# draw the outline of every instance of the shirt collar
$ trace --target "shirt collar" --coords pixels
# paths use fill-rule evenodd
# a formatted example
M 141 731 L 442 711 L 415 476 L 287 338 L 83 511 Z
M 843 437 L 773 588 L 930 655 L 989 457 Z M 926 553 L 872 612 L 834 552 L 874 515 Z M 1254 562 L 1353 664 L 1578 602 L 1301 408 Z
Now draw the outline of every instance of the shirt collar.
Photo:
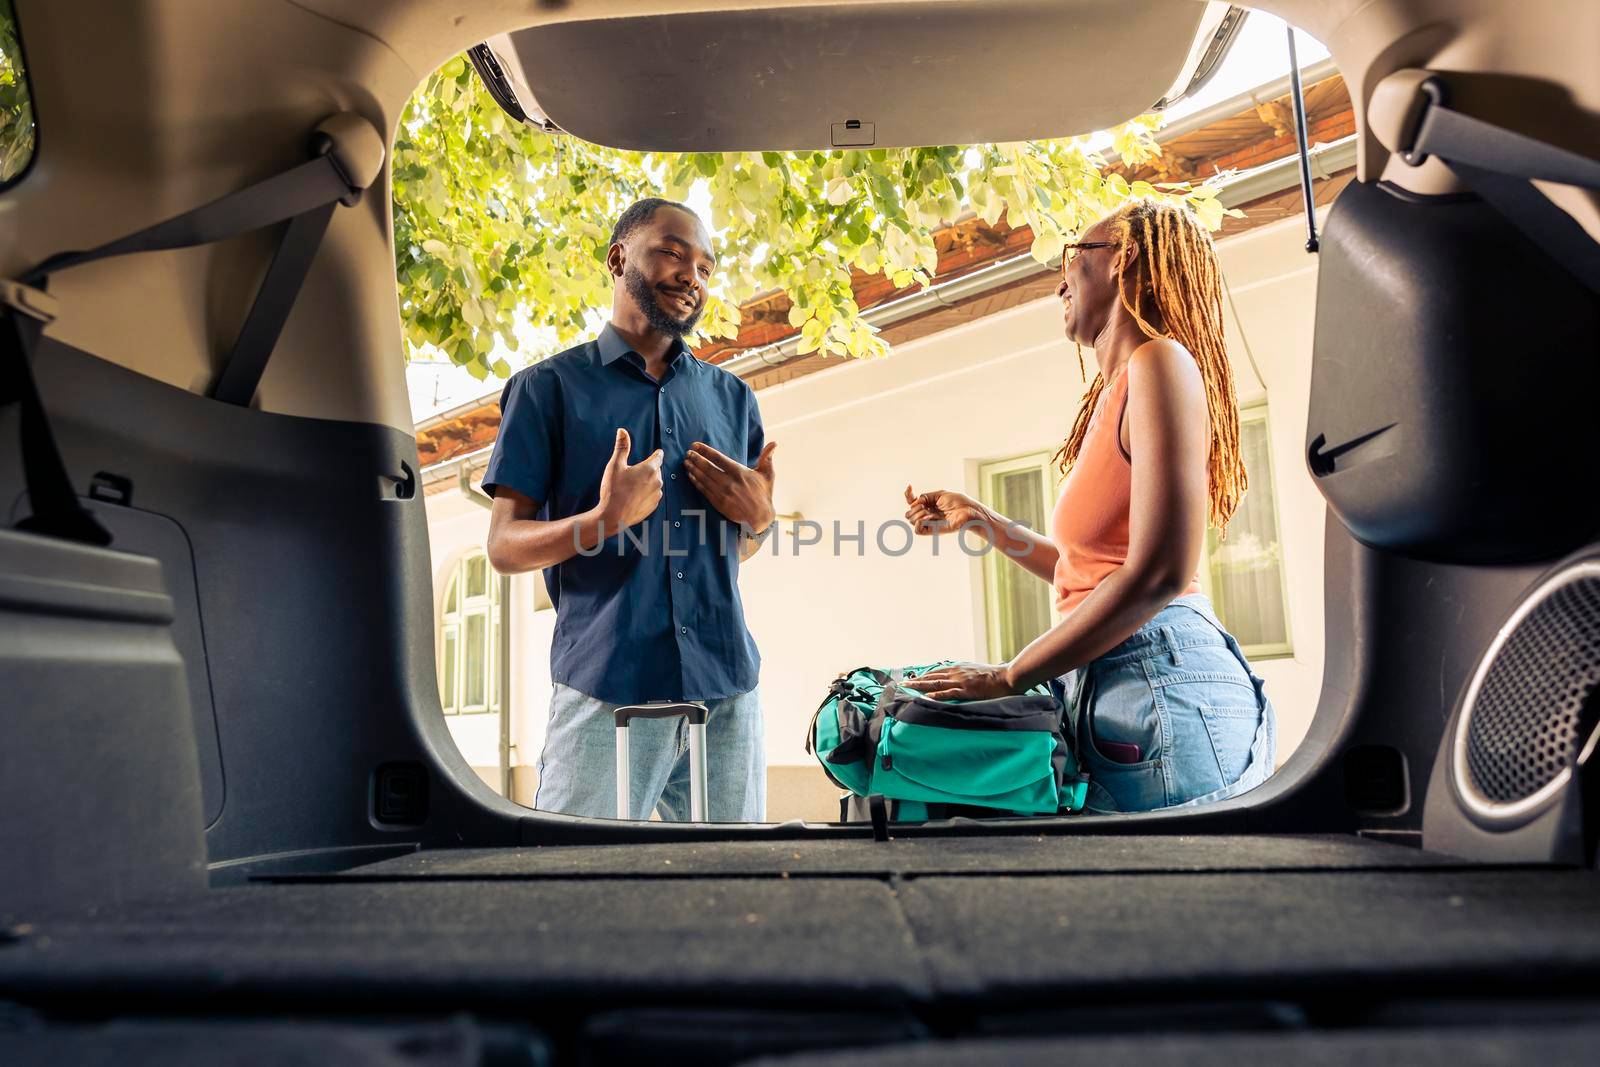
M 607 323 L 599 335 L 596 342 L 600 365 L 609 365 L 625 355 L 632 354 L 641 359 L 611 323 Z M 676 367 L 680 357 L 689 354 L 689 350 L 682 338 L 676 338 L 668 349 L 668 365 Z

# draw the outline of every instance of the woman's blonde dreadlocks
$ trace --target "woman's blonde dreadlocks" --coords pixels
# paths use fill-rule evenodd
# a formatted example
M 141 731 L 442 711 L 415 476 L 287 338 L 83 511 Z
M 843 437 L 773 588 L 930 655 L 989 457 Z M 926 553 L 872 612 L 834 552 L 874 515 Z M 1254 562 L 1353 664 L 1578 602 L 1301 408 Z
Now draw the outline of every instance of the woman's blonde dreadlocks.
M 1117 279 L 1121 303 L 1149 336 L 1173 339 L 1192 353 L 1203 378 L 1210 422 L 1209 481 L 1211 523 L 1224 532 L 1248 485 L 1239 447 L 1237 398 L 1224 340 L 1221 268 L 1210 236 L 1188 209 L 1155 200 L 1141 198 L 1113 214 L 1113 238 L 1117 244 Z M 1071 431 L 1055 457 L 1064 476 L 1077 459 L 1092 414 L 1106 384 L 1103 374 L 1097 374 L 1088 390 Z

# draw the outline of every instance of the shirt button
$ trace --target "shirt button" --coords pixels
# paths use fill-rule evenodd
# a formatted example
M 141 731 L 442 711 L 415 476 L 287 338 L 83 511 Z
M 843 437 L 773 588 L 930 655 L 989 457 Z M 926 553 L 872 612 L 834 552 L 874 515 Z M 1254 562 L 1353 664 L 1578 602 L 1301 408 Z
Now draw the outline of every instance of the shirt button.
M 680 627 L 680 634 L 686 635 L 688 631 L 687 632 L 687 627 Z
M 684 576 L 683 572 L 677 572 L 676 576 L 678 580 L 683 580 Z
M 674 528 L 678 528 L 681 527 L 681 522 L 675 520 L 673 523 Z
M 670 436 L 673 432 L 671 427 L 665 429 L 665 433 Z
M 678 476 L 675 472 L 670 475 L 670 480 L 677 480 Z

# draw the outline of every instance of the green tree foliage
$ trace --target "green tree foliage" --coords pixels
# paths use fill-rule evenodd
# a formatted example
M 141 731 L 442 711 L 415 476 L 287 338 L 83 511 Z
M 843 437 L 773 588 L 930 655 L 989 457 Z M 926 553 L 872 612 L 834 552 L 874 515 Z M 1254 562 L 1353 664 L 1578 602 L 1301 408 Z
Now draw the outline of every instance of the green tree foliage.
M 15 20 L 10 0 L 0 0 L 0 184 L 7 182 L 21 172 L 32 155 L 35 135 L 30 92 L 24 73 Z
M 609 307 L 611 282 L 604 265 L 611 223 L 631 201 L 654 194 L 682 200 L 699 182 L 708 188 L 719 272 L 700 330 L 703 337 L 735 337 L 740 304 L 761 293 L 782 290 L 792 301 L 789 323 L 802 332 L 800 350 L 861 357 L 882 356 L 888 347 L 861 315 L 851 290 L 851 268 L 890 277 L 897 286 L 929 283 L 938 263 L 932 233 L 971 211 L 992 226 L 1000 218 L 1033 231 L 1032 255 L 1042 263 L 1057 257 L 1065 240 L 1130 197 L 1153 195 L 1187 200 L 1213 229 L 1226 214 L 1213 186 L 1151 185 L 1110 173 L 1085 138 L 955 147 L 814 152 L 647 154 L 609 149 L 516 124 L 496 106 L 465 58 L 456 57 L 422 83 L 403 114 L 394 154 L 394 222 L 398 280 L 408 357 L 436 349 L 481 378 L 509 375 L 510 364 L 495 355 L 498 340 L 515 351 L 514 324 L 520 316 L 568 344 L 592 330 L 594 310 Z M 1157 120 L 1147 115 L 1111 131 L 1112 149 L 1132 165 L 1155 158 Z

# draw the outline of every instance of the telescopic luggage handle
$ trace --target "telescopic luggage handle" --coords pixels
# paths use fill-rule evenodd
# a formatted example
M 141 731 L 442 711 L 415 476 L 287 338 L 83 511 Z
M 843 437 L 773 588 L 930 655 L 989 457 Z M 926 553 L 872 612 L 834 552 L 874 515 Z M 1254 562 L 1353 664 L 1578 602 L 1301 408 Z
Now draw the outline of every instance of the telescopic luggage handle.
M 685 717 L 689 724 L 691 821 L 705 822 L 708 804 L 705 733 L 708 710 L 705 705 L 691 702 L 664 702 L 621 706 L 615 709 L 616 747 L 617 818 L 629 819 L 631 787 L 630 774 L 629 726 L 634 719 L 655 719 Z

